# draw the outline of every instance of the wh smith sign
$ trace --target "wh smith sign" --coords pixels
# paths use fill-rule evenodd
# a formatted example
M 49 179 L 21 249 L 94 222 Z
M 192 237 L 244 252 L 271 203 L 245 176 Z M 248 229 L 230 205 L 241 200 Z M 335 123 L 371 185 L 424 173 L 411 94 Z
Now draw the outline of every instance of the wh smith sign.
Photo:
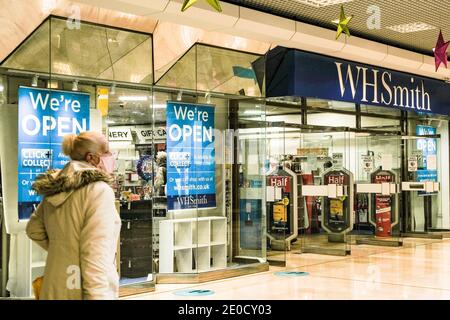
M 168 102 L 167 107 L 167 184 L 168 210 L 181 210 L 201 208 L 203 209 L 216 207 L 215 169 L 214 118 L 215 111 L 213 106 L 207 105 L 191 104 Z
M 435 80 L 372 66 L 300 51 L 278 47 L 269 52 L 267 63 L 267 97 L 297 96 L 318 98 L 394 108 L 410 111 L 450 115 L 450 86 L 443 81 Z
M 35 205 L 42 199 L 30 188 L 36 177 L 51 168 L 58 169 L 63 168 L 69 160 L 62 152 L 61 145 L 64 136 L 71 133 L 78 134 L 89 129 L 90 96 L 88 94 L 35 88 L 19 87 L 19 97 L 18 136 L 19 140 L 18 157 L 18 187 L 19 219 L 29 219 Z

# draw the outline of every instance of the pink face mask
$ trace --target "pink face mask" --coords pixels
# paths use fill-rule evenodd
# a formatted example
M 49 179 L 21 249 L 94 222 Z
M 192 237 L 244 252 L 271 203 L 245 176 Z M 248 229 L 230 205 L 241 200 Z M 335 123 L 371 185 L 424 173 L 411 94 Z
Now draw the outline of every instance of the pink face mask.
M 111 174 L 114 172 L 115 166 L 115 161 L 116 163 L 115 156 L 112 154 L 105 154 L 107 155 L 102 155 L 100 158 L 100 164 L 103 169 L 108 173 Z

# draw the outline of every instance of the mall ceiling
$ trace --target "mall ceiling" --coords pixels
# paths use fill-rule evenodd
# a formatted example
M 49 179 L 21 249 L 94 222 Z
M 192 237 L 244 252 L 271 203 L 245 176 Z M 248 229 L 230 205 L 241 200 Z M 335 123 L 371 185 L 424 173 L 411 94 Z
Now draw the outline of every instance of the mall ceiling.
M 441 28 L 445 39 L 450 41 L 450 1 L 446 0 L 222 0 L 226 2 L 276 15 L 330 29 L 337 29 L 332 21 L 338 19 L 340 11 L 340 4 L 344 5 L 346 15 L 353 15 L 354 19 L 350 23 L 350 30 L 352 35 L 428 55 L 433 56 L 432 50 L 435 46 Z M 368 20 L 374 16 L 374 12 L 379 12 L 380 29 L 369 29 Z

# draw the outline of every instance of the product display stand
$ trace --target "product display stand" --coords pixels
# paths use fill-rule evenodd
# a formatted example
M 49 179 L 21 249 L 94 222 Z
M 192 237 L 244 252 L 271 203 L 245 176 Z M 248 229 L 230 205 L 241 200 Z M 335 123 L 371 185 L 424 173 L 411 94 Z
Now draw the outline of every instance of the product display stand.
M 166 220 L 160 222 L 160 258 L 159 273 L 163 274 L 180 273 L 195 273 L 223 269 L 227 267 L 226 217 L 203 217 L 199 218 Z

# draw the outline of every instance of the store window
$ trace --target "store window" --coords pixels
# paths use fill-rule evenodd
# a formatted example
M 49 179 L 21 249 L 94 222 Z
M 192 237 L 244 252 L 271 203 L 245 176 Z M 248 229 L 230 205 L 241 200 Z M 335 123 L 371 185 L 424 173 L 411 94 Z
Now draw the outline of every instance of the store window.
M 401 112 L 399 109 L 382 107 L 367 105 L 361 105 L 360 107 L 361 113 L 374 114 L 387 116 L 386 115 L 393 117 L 399 117 L 401 116 Z
M 397 132 L 401 132 L 401 123 L 400 119 L 394 119 L 383 117 L 379 117 L 361 116 L 361 130 L 371 130 L 385 132 L 390 132 L 394 133 Z
M 144 148 L 135 148 L 142 142 L 129 126 L 142 126 L 153 128 L 152 91 L 153 77 L 152 54 L 152 35 L 112 28 L 84 22 L 74 29 L 66 19 L 50 17 L 18 48 L 2 63 L 1 68 L 7 82 L 7 104 L 1 109 L 4 133 L 2 139 L 7 136 L 17 140 L 17 122 L 25 107 L 18 101 L 21 90 L 61 97 L 82 98 L 81 113 L 86 116 L 81 120 L 75 115 L 70 115 L 72 122 L 79 125 L 75 131 L 90 130 L 101 132 L 108 136 L 117 161 L 114 176 L 116 180 L 113 188 L 116 194 L 116 205 L 122 221 L 116 264 L 120 277 L 120 296 L 153 290 L 155 282 L 153 216 L 151 197 L 145 194 L 149 187 L 149 182 L 136 174 L 136 165 L 140 154 L 148 151 Z M 11 293 L 18 296 L 32 296 L 29 283 L 44 272 L 46 253 L 17 230 L 23 230 L 35 204 L 39 199 L 19 199 L 18 218 L 9 217 L 13 244 L 20 240 L 26 245 L 19 251 L 16 247 L 11 253 L 12 266 L 9 277 L 16 283 L 11 289 Z M 44 130 L 45 137 L 39 141 L 53 149 L 49 154 L 53 155 L 45 167 L 32 167 L 33 174 L 37 175 L 51 168 L 60 169 L 68 161 L 59 157 L 60 151 L 60 141 L 66 127 L 60 127 L 58 134 L 45 134 L 54 129 L 50 127 Z M 10 215 L 17 211 L 17 202 L 13 201 L 18 175 L 7 175 L 9 188 L 4 194 Z M 15 144 L 10 141 L 3 146 L 7 152 L 3 152 L 2 164 L 17 164 L 18 149 L 23 147 L 22 142 Z M 57 121 L 65 115 L 61 111 L 42 107 L 42 111 L 39 116 Z M 17 172 L 17 167 L 8 168 L 10 172 Z M 122 131 L 124 124 L 128 127 Z M 32 257 L 30 262 L 28 254 Z
M 325 109 L 339 111 L 355 112 L 355 104 L 346 102 L 329 100 L 319 99 L 313 98 L 309 98 L 308 97 L 307 102 L 308 107 L 312 108 Z
M 167 137 L 163 152 L 167 160 L 164 168 L 166 185 L 156 197 L 165 202 L 166 209 L 159 224 L 158 283 L 195 282 L 207 271 L 215 279 L 227 277 L 237 269 L 243 273 L 267 270 L 265 250 L 264 163 L 264 139 L 265 121 L 260 121 L 255 133 L 247 125 L 265 114 L 264 102 L 259 100 L 263 94 L 261 57 L 257 55 L 199 44 L 195 44 L 157 81 L 153 95 L 154 115 L 154 130 L 160 125 L 166 127 Z

